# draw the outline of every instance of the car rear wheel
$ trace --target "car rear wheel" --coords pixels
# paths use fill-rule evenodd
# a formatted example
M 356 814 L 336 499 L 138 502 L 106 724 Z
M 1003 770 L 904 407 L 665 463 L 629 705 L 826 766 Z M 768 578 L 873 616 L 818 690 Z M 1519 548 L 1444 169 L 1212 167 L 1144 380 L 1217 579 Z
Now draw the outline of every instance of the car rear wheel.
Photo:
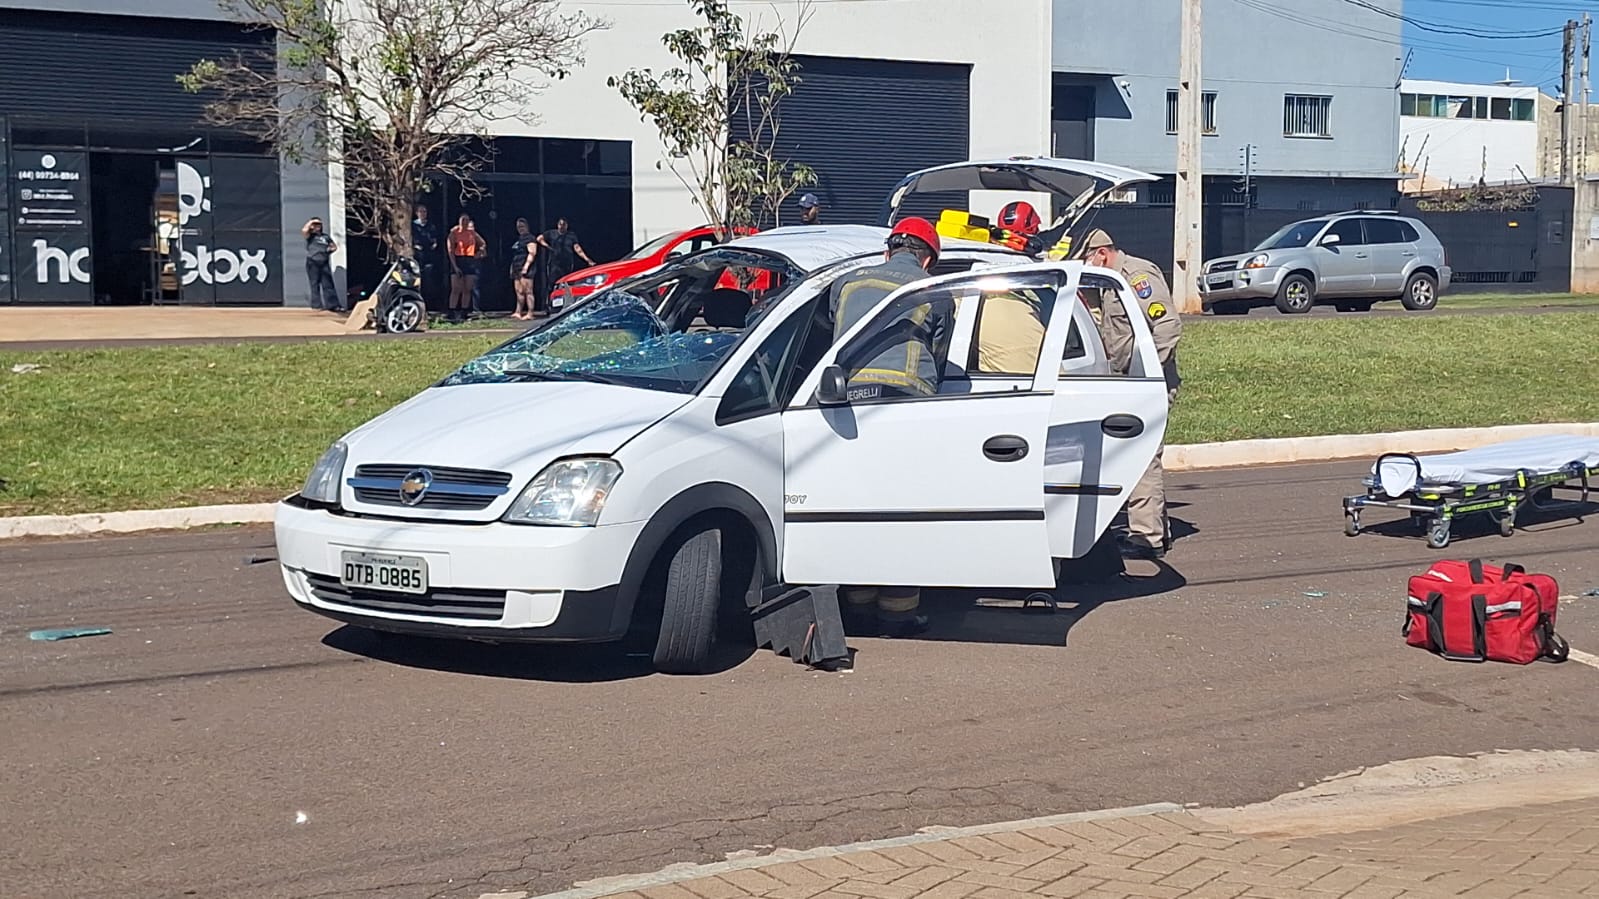
M 1401 301 L 1405 309 L 1413 311 L 1426 311 L 1435 308 L 1437 304 L 1437 281 L 1430 274 L 1418 273 L 1411 276 L 1406 286 Z
M 1276 307 L 1284 314 L 1302 314 L 1310 312 L 1315 304 L 1315 288 L 1310 279 L 1302 275 L 1289 275 L 1282 283 L 1275 300 Z

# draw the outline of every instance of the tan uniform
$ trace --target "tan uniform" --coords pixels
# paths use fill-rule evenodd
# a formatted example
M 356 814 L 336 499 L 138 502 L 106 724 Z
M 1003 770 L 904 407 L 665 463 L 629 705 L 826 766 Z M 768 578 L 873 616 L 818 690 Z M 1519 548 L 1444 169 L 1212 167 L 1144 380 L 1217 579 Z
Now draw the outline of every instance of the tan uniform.
M 1168 286 L 1159 268 L 1149 261 L 1121 253 L 1117 267 L 1127 280 L 1150 329 L 1167 384 L 1169 402 L 1175 402 L 1180 382 L 1177 372 L 1176 349 L 1181 336 L 1182 324 Z M 1163 441 L 1144 475 L 1128 496 L 1129 540 L 1158 548 L 1163 547 L 1168 538 L 1163 480 Z M 1135 345 L 1134 335 L 1119 298 L 1107 295 L 1104 302 L 1105 312 L 1101 317 L 1101 332 L 1113 370 L 1122 375 L 1130 370 Z
M 1005 291 L 984 297 L 974 339 L 977 352 L 977 373 L 1029 376 L 1035 373 L 1045 336 L 1040 299 L 1031 291 Z

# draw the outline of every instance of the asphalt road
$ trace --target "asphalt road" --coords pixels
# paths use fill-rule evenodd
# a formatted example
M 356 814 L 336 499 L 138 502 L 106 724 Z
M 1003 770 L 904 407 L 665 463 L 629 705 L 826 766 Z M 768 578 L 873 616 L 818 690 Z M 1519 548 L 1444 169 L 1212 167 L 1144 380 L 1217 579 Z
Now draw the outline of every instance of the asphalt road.
M 1163 800 L 1227 805 L 1262 800 L 1339 772 L 1398 759 L 1508 749 L 1599 748 L 1598 670 L 1575 662 L 1524 667 L 1447 663 L 1401 644 L 1404 579 L 1438 556 L 1508 558 L 1557 575 L 1566 594 L 1559 627 L 1577 649 L 1599 648 L 1599 599 L 1579 595 L 1599 585 L 1599 522 L 1551 521 L 1507 539 L 1482 535 L 1437 554 L 1413 536 L 1342 536 L 1338 497 L 1357 489 L 1360 466 L 1337 465 L 1175 475 L 1169 489 L 1180 540 L 1164 568 L 1135 562 L 1127 577 L 1065 591 L 1074 604 L 1053 617 L 928 599 L 939 625 L 932 640 L 858 640 L 855 672 L 815 674 L 764 652 L 703 679 L 648 675 L 642 661 L 606 651 L 386 645 L 290 606 L 272 563 L 270 530 L 0 545 L 0 896 L 473 897 L 499 889 L 556 890 L 588 877 L 643 871 L 765 846 L 804 848 L 949 826 Z M 29 628 L 103 624 L 113 635 L 53 643 L 29 641 Z

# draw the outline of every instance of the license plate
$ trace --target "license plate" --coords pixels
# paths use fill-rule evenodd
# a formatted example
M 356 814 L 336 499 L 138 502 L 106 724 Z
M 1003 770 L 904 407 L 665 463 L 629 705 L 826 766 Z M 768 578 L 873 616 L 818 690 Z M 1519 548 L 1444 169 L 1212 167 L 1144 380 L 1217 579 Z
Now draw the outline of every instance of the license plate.
M 1231 282 L 1233 276 L 1226 274 L 1221 275 L 1210 275 L 1207 283 L 1211 285 L 1224 285 Z
M 341 583 L 347 588 L 417 594 L 425 594 L 428 589 L 427 564 L 424 558 L 411 556 L 345 551 L 342 555 Z

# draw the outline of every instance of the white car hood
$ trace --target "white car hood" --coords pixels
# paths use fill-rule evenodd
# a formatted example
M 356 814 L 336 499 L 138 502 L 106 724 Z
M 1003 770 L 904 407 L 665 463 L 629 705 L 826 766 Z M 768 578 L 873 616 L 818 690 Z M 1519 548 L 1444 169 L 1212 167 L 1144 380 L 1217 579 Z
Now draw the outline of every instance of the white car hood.
M 356 429 L 345 438 L 350 451 L 343 476 L 350 479 L 358 466 L 370 464 L 462 468 L 511 473 L 512 494 L 481 513 L 457 513 L 372 506 L 366 511 L 472 520 L 492 519 L 532 477 L 554 460 L 567 455 L 615 453 L 625 442 L 690 401 L 690 395 L 590 383 L 556 382 L 509 383 L 432 387 Z M 355 502 L 347 484 L 342 491 L 345 502 L 358 509 L 367 508 Z

